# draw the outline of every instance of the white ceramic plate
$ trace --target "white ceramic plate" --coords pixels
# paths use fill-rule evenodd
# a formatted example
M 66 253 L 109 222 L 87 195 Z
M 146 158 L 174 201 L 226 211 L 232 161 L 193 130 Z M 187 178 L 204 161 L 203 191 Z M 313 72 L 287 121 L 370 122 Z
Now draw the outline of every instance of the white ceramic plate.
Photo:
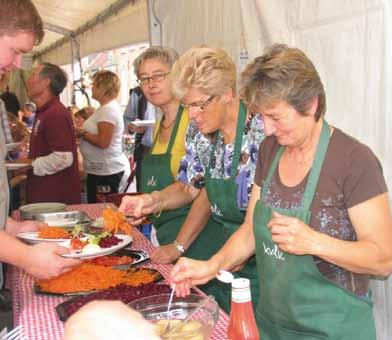
M 155 120 L 135 120 L 130 123 L 132 124 L 139 127 L 143 127 L 154 126 L 155 124 Z
M 12 151 L 19 147 L 22 143 L 23 142 L 18 142 L 16 143 L 10 143 L 6 144 L 6 150 L 8 151 Z
M 27 163 L 5 163 L 5 166 L 7 170 L 16 170 L 26 167 L 31 166 Z
M 121 239 L 122 241 L 116 245 L 108 248 L 102 248 L 94 252 L 90 253 L 84 253 L 86 254 L 81 253 L 81 249 L 76 252 L 71 253 L 62 255 L 63 257 L 72 258 L 85 259 L 89 259 L 101 256 L 107 255 L 113 253 L 122 248 L 127 246 L 132 240 L 132 237 L 128 235 L 122 235 L 116 234 L 115 236 Z M 70 248 L 70 240 L 58 244 L 61 246 L 68 248 Z
M 38 237 L 39 233 L 40 232 L 23 232 L 17 234 L 17 237 L 31 244 L 35 244 L 44 242 L 57 243 L 69 241 L 69 239 L 54 239 L 40 238 Z

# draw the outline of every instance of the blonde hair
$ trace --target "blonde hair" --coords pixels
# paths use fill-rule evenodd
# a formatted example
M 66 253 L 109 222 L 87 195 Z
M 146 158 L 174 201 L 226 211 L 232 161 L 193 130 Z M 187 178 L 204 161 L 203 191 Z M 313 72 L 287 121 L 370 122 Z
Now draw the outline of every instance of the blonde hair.
M 157 59 L 164 64 L 166 64 L 170 70 L 174 63 L 179 57 L 179 56 L 176 50 L 172 48 L 164 47 L 152 46 L 141 53 L 133 63 L 136 76 L 140 77 L 139 76 L 139 72 L 141 64 L 145 61 L 151 59 Z
M 268 49 L 265 54 L 254 59 L 241 74 L 240 89 L 240 96 L 250 108 L 262 107 L 266 108 L 274 105 L 280 101 L 285 101 L 297 110 L 300 114 L 305 115 L 311 106 L 314 99 L 318 97 L 318 105 L 315 116 L 316 121 L 326 113 L 326 103 L 324 87 L 317 71 L 310 59 L 299 49 L 280 44 L 275 44 Z
M 180 100 L 184 97 L 190 88 L 195 88 L 207 95 L 213 95 L 220 96 L 231 89 L 235 94 L 236 88 L 236 68 L 234 62 L 225 50 L 219 48 L 201 47 L 194 47 L 183 54 L 176 62 L 173 66 L 170 77 L 171 78 L 173 94 Z
M 105 92 L 105 96 L 110 99 L 113 99 L 117 97 L 120 91 L 121 85 L 121 83 L 119 78 L 114 72 L 106 70 L 102 70 L 95 73 L 92 78 L 93 82 L 97 88 L 103 89 Z

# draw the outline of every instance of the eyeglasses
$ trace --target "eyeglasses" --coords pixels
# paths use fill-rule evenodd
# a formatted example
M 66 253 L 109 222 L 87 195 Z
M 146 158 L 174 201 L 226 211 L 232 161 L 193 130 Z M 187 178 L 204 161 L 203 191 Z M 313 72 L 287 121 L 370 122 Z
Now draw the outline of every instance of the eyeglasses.
M 143 86 L 147 85 L 149 84 L 151 80 L 155 82 L 160 82 L 164 80 L 170 72 L 166 72 L 168 73 L 158 73 L 151 76 L 146 76 L 142 77 L 137 80 L 140 85 Z
M 216 96 L 215 95 L 211 95 L 209 98 L 204 101 L 201 101 L 188 104 L 182 104 L 185 108 L 194 110 L 199 111 L 204 111 L 207 107 L 213 100 Z

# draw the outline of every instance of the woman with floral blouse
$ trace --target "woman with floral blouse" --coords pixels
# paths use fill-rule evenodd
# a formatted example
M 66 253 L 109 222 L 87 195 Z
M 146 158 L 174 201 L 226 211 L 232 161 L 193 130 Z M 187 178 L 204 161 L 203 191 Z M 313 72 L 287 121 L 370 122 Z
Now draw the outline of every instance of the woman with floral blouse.
M 207 228 L 217 228 L 216 237 L 205 242 L 205 250 L 223 244 L 238 228 L 244 220 L 256 166 L 258 147 L 264 137 L 263 124 L 259 115 L 249 112 L 236 93 L 236 69 L 232 60 L 224 50 L 205 47 L 189 49 L 174 65 L 170 74 L 174 94 L 188 110 L 191 122 L 186 135 L 186 154 L 181 161 L 177 182 L 159 192 L 155 197 L 125 197 L 119 209 L 139 219 L 150 212 L 158 213 L 164 210 L 175 209 L 193 200 L 192 207 L 171 249 L 161 247 L 161 251 L 174 262 L 192 243 L 203 229 L 208 219 L 213 220 L 216 224 L 208 224 Z M 221 307 L 228 311 L 230 306 L 230 287 L 215 280 L 202 287 L 204 291 L 214 295 Z M 239 275 L 250 279 L 254 295 L 252 301 L 257 304 L 257 282 L 254 258 L 239 266 Z

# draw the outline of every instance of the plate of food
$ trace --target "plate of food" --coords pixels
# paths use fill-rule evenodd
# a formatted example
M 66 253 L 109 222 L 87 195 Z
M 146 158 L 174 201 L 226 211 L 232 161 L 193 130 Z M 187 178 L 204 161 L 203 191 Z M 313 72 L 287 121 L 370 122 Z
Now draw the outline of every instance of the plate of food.
M 130 123 L 132 124 L 139 127 L 145 127 L 154 126 L 155 124 L 155 120 L 135 120 Z
M 132 240 L 132 236 L 128 235 L 118 234 L 112 234 L 109 232 L 104 232 L 96 235 L 90 234 L 86 234 L 87 238 L 73 238 L 69 240 L 59 243 L 59 245 L 69 249 L 70 253 L 61 255 L 64 257 L 70 258 L 85 259 L 91 259 L 97 257 L 111 254 L 122 248 L 126 247 Z
M 85 261 L 82 264 L 65 273 L 51 279 L 39 280 L 35 283 L 34 288 L 35 292 L 39 294 L 59 295 L 63 296 L 88 294 L 122 285 L 136 287 L 160 281 L 164 278 L 157 270 L 151 268 L 139 267 L 136 268 L 132 267 L 127 270 L 116 269 L 112 267 L 93 264 Z
M 15 170 L 16 170 L 31 166 L 27 163 L 12 163 L 8 162 L 6 163 L 5 164 L 5 168 L 10 171 Z
M 55 227 L 45 227 L 39 231 L 31 232 L 27 232 L 17 233 L 17 237 L 31 244 L 46 242 L 58 243 L 67 241 L 72 237 L 71 233 L 67 231 L 63 228 Z
M 149 255 L 145 251 L 141 250 L 134 250 L 125 248 L 120 250 L 113 254 L 94 258 L 86 261 L 94 264 L 106 266 L 110 266 L 114 268 L 123 269 L 127 269 L 131 266 L 137 265 L 143 263 L 149 259 Z

